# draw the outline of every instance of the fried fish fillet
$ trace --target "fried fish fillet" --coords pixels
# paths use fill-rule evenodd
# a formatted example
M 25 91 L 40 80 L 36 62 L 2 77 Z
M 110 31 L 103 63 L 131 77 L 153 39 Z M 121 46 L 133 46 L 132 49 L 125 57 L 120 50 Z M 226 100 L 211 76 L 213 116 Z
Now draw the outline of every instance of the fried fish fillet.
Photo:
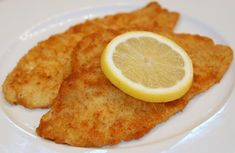
M 162 8 L 158 3 L 152 2 L 143 8 L 129 13 L 121 13 L 100 18 L 93 19 L 77 25 L 73 26 L 63 33 L 52 36 L 50 38 L 39 43 L 26 54 L 18 63 L 14 69 L 7 77 L 3 85 L 3 92 L 7 101 L 14 104 L 20 104 L 29 108 L 40 108 L 49 107 L 52 103 L 52 101 L 56 96 L 63 80 L 70 74 L 71 66 L 71 53 L 74 46 L 85 36 L 104 28 L 117 29 L 125 27 L 129 28 L 132 27 L 163 27 L 166 29 L 172 30 L 178 21 L 179 15 L 178 13 L 172 12 Z
M 194 80 L 191 88 L 181 99 L 166 103 L 149 103 L 139 100 L 127 95 L 112 85 L 110 81 L 103 74 L 100 67 L 100 57 L 102 52 L 108 43 L 116 36 L 123 32 L 110 30 L 105 30 L 87 36 L 80 41 L 73 52 L 72 67 L 72 73 L 63 83 L 53 105 L 48 113 L 43 116 L 36 131 L 41 137 L 52 140 L 58 143 L 63 143 L 75 146 L 90 147 L 116 144 L 122 141 L 126 141 L 139 138 L 143 136 L 158 124 L 166 120 L 171 116 L 180 111 L 186 106 L 191 98 L 197 94 L 204 91 L 216 83 L 219 82 L 229 66 L 233 56 L 232 50 L 227 46 L 215 44 L 211 39 L 197 35 L 181 34 L 175 34 L 168 32 L 164 32 L 156 30 L 150 30 L 161 34 L 173 40 L 186 50 L 192 60 L 194 68 Z

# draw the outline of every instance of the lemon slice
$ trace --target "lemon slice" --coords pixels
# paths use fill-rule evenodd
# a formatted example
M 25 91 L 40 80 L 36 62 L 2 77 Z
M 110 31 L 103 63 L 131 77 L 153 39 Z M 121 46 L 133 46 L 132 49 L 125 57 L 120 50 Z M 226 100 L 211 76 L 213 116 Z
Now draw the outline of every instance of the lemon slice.
M 184 50 L 184 49 L 171 40 L 163 36 L 149 32 L 139 31 L 137 32 L 128 32 L 118 36 L 111 41 L 103 52 L 101 59 L 101 66 L 102 70 L 106 76 L 114 85 L 127 94 L 141 100 L 149 102 L 168 102 L 180 98 L 188 91 L 191 86 L 193 78 L 193 66 L 190 58 Z

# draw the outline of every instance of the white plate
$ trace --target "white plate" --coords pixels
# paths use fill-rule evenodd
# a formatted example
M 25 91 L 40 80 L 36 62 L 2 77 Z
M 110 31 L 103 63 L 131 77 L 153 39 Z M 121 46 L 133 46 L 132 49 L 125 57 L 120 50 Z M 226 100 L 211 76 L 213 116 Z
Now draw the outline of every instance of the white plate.
M 166 122 L 156 127 L 148 134 L 144 137 L 138 140 L 122 143 L 118 145 L 106 147 L 100 149 L 72 147 L 55 143 L 39 138 L 34 132 L 39 122 L 40 118 L 47 110 L 29 110 L 22 107 L 9 105 L 4 99 L 1 91 L 0 94 L 0 123 L 1 127 L 0 136 L 0 153 L 34 152 L 52 153 L 60 153 L 64 152 L 71 153 L 78 152 L 82 153 L 87 152 L 93 153 L 122 152 L 216 152 L 214 153 L 226 152 L 231 153 L 235 151 L 233 138 L 235 135 L 234 129 L 235 127 L 233 118 L 235 106 L 232 102 L 235 98 L 233 89 L 235 81 L 235 64 L 234 61 L 220 83 L 214 86 L 206 92 L 195 97 L 181 114 L 179 113 Z M 31 6 L 29 10 L 42 15 L 31 16 L 26 13 L 12 14 L 12 9 L 5 9 L 9 6 L 17 6 L 17 2 L 6 1 L 0 2 L 0 10 L 3 8 L 2 12 L 0 11 L 0 19 L 7 16 L 1 13 L 4 13 L 13 17 L 6 20 L 0 30 L 4 34 L 9 35 L 0 35 L 0 40 L 4 41 L 4 37 L 6 38 L 4 43 L 1 47 L 0 56 L 0 84 L 4 81 L 5 77 L 15 65 L 20 57 L 39 41 L 45 39 L 50 35 L 64 30 L 75 23 L 80 22 L 88 18 L 91 18 L 121 11 L 128 11 L 137 8 L 142 5 L 126 1 L 117 2 L 111 1 L 103 1 L 76 2 L 72 1 L 68 5 L 65 0 L 55 7 L 52 2 L 43 1 L 39 3 L 35 2 L 27 1 L 27 6 Z M 231 44 L 235 42 L 227 28 L 234 24 L 234 20 L 229 26 L 226 22 L 226 13 L 215 14 L 225 22 L 213 25 L 213 12 L 210 16 L 207 11 L 201 16 L 196 16 L 204 11 L 195 10 L 193 6 L 199 6 L 202 4 L 209 6 L 203 10 L 210 9 L 210 0 L 201 2 L 195 0 L 187 3 L 187 2 L 171 1 L 164 0 L 163 5 L 174 10 L 174 9 L 182 13 L 180 21 L 176 29 L 177 32 L 183 32 L 203 34 L 212 38 L 217 42 L 225 44 L 230 42 Z M 227 0 L 227 5 L 221 4 L 216 4 L 221 8 L 235 4 L 234 2 Z M 14 12 L 27 11 L 23 5 L 16 7 Z M 23 19 L 29 20 L 29 21 L 21 23 L 18 18 L 26 15 Z M 52 10 L 52 15 L 50 11 L 40 12 L 45 5 L 47 9 Z M 19 27 L 18 31 L 11 29 Z M 39 22 L 35 24 L 35 17 Z M 29 28 L 22 23 L 29 24 Z M 145 1 L 138 1 L 142 4 Z M 79 8 L 74 7 L 75 3 Z M 88 8 L 89 4 L 94 4 Z M 186 3 L 189 6 L 185 7 Z M 198 12 L 198 14 L 193 13 Z

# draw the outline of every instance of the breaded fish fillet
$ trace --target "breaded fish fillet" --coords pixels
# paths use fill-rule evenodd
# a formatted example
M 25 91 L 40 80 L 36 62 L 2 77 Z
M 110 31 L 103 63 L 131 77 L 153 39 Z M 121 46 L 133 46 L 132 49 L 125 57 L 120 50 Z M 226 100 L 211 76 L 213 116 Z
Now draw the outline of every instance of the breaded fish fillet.
M 155 31 L 173 40 L 186 50 L 192 60 L 194 68 L 194 80 L 191 88 L 186 95 L 179 99 L 168 103 L 149 103 L 141 101 L 127 95 L 112 85 L 110 81 L 103 74 L 100 67 L 100 57 L 102 52 L 108 43 L 116 36 L 120 34 L 120 31 L 104 30 L 97 33 L 89 35 L 79 42 L 73 53 L 72 66 L 72 73 L 63 83 L 56 99 L 50 111 L 43 116 L 36 131 L 40 136 L 54 141 L 58 143 L 63 143 L 75 146 L 91 147 L 117 144 L 122 141 L 126 141 L 139 138 L 143 136 L 158 124 L 166 120 L 171 116 L 180 111 L 184 108 L 192 97 L 204 91 L 216 83 L 219 82 L 232 60 L 233 55 L 232 51 L 229 47 L 222 45 L 216 45 L 211 39 L 197 35 L 181 34 L 175 34 L 167 32 Z
M 129 28 L 132 27 L 163 27 L 166 29 L 172 30 L 178 21 L 179 14 L 174 12 L 170 12 L 165 9 L 161 8 L 159 4 L 154 1 L 143 8 L 129 13 L 123 13 L 90 20 L 72 27 L 63 33 L 52 36 L 50 38 L 39 43 L 26 54 L 18 63 L 14 69 L 7 77 L 3 85 L 3 92 L 8 102 L 15 104 L 20 104 L 29 108 L 38 108 L 49 107 L 56 96 L 63 80 L 70 74 L 71 64 L 70 66 L 71 58 L 71 53 L 73 48 L 84 36 L 100 30 L 104 28 L 117 29 L 125 27 Z
M 7 77 L 3 85 L 3 92 L 8 102 L 16 104 L 20 104 L 26 107 L 31 108 L 45 107 L 49 106 L 51 102 L 57 95 L 62 81 L 70 74 L 71 68 L 71 53 L 75 44 L 80 41 L 83 36 L 82 34 L 59 34 L 51 37 L 45 41 L 40 42 L 37 46 L 33 48 L 25 55 L 21 58 L 17 65 L 13 70 Z

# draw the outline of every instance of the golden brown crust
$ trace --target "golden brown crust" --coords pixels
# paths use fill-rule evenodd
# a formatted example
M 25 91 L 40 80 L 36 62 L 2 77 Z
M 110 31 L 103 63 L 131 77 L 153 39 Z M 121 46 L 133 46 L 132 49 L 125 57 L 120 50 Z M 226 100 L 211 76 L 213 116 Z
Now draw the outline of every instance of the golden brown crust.
M 49 107 L 57 94 L 60 86 L 63 81 L 70 73 L 71 65 L 70 66 L 71 52 L 74 46 L 81 40 L 83 36 L 96 32 L 104 28 L 119 29 L 125 27 L 129 28 L 132 27 L 163 27 L 166 29 L 172 30 L 177 22 L 179 14 L 174 12 L 170 12 L 162 8 L 156 2 L 152 2 L 143 8 L 139 10 L 128 13 L 123 13 L 90 20 L 72 27 L 62 34 L 59 34 L 52 36 L 48 39 L 39 43 L 26 54 L 18 63 L 14 69 L 7 77 L 3 85 L 3 90 L 5 97 L 10 103 L 19 104 L 29 108 L 38 108 Z
M 50 111 L 42 117 L 39 127 L 37 129 L 37 133 L 44 138 L 52 140 L 58 143 L 64 143 L 76 146 L 92 147 L 116 144 L 123 141 L 140 138 L 158 124 L 168 119 L 169 117 L 182 110 L 193 96 L 207 89 L 220 80 L 227 69 L 232 59 L 232 51 L 229 47 L 221 45 L 215 45 L 211 39 L 196 35 L 180 34 L 175 34 L 167 32 L 163 32 L 153 27 L 151 31 L 162 34 L 172 39 L 185 49 L 193 61 L 194 71 L 194 81 L 192 87 L 188 93 L 178 100 L 167 103 L 149 103 L 138 100 L 127 95 L 112 85 L 102 72 L 100 66 L 100 57 L 103 50 L 109 41 L 119 34 L 126 31 L 103 30 L 97 33 L 89 35 L 79 42 L 73 53 L 72 68 L 72 73 L 63 83 L 59 93 Z
M 21 58 L 17 65 L 11 73 L 7 77 L 3 85 L 3 92 L 8 102 L 12 103 L 17 104 L 17 103 L 29 108 L 42 108 L 47 107 L 51 105 L 51 101 L 56 97 L 62 81 L 70 74 L 71 66 L 71 53 L 73 48 L 77 42 L 81 40 L 82 34 L 71 35 L 58 34 L 60 35 L 51 36 L 48 40 L 41 42 L 35 47 L 30 50 L 26 55 Z
M 113 15 L 109 15 L 102 18 L 97 18 L 90 20 L 86 21 L 85 23 L 76 25 L 72 27 L 67 30 L 67 33 L 74 33 L 81 32 L 92 33 L 89 31 L 98 32 L 99 30 L 106 29 L 117 29 L 135 27 L 140 27 L 144 28 L 153 27 L 163 27 L 164 29 L 172 31 L 176 25 L 178 20 L 180 16 L 179 13 L 175 12 L 171 12 L 166 9 L 162 8 L 159 4 L 155 2 L 151 2 L 146 6 L 145 7 L 132 12 L 126 13 L 120 13 Z M 93 25 L 97 25 L 94 28 Z

